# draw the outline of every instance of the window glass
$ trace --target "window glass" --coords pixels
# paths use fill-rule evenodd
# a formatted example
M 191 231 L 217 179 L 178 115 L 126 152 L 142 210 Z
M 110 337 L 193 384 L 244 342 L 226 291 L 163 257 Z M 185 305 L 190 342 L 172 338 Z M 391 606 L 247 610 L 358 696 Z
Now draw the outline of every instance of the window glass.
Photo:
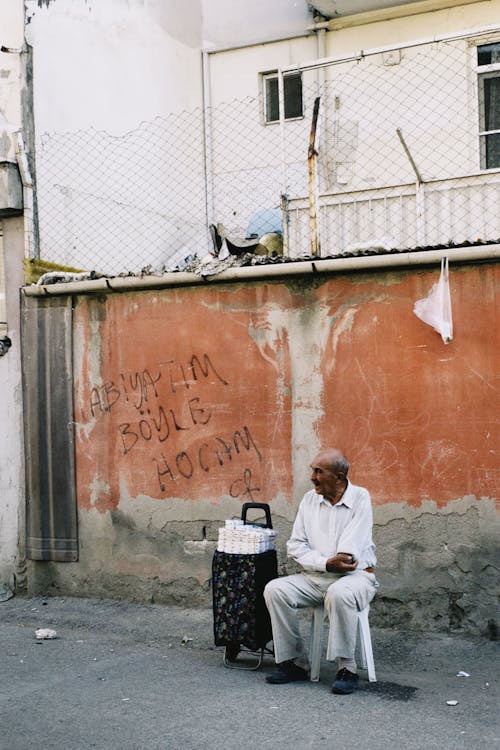
M 500 134 L 492 134 L 485 137 L 485 168 L 488 169 L 500 168 Z
M 500 63 L 500 42 L 492 44 L 478 46 L 477 51 L 477 56 L 478 66 Z
M 266 89 L 266 121 L 271 122 L 279 120 L 279 100 L 278 77 L 270 77 L 265 79 Z
M 496 77 L 483 78 L 484 92 L 485 131 L 500 129 L 500 75 Z
M 302 79 L 300 74 L 295 74 L 284 77 L 284 88 L 285 110 L 285 119 L 301 117 L 303 113 L 302 104 Z

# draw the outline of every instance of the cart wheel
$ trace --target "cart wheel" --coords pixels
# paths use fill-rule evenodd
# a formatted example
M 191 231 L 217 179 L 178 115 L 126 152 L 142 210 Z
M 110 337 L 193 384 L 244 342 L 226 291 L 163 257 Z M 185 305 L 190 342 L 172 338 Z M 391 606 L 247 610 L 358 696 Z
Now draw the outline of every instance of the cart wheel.
M 225 657 L 227 661 L 232 662 L 236 661 L 237 657 L 240 652 L 240 644 L 236 642 L 231 642 L 226 645 L 225 650 Z

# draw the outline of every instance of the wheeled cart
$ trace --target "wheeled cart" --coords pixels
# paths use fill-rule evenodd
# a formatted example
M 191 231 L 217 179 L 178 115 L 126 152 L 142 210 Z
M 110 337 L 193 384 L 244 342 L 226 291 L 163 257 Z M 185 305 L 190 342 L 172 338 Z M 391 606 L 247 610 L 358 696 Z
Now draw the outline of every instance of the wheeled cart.
M 266 646 L 272 639 L 271 623 L 263 595 L 264 588 L 267 582 L 278 576 L 276 549 L 254 554 L 243 554 L 215 551 L 212 566 L 214 634 L 215 646 L 225 646 L 224 664 L 229 667 L 256 669 L 260 667 L 265 652 L 272 653 Z M 260 503 L 245 503 L 242 508 L 242 519 L 245 524 L 248 508 L 258 508 L 266 512 L 266 524 L 251 524 L 272 529 L 270 510 L 268 504 Z M 249 667 L 239 667 L 235 664 L 238 654 L 245 650 L 255 655 L 256 661 Z

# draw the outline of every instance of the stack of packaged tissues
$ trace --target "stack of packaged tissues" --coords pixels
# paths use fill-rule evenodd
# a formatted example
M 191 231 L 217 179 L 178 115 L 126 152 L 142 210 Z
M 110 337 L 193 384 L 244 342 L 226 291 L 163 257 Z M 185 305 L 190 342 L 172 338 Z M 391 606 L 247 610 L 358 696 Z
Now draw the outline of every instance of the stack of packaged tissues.
M 278 533 L 272 529 L 249 524 L 244 524 L 243 520 L 231 520 L 225 520 L 225 526 L 219 529 L 217 551 L 232 554 L 258 554 L 275 549 L 275 539 Z

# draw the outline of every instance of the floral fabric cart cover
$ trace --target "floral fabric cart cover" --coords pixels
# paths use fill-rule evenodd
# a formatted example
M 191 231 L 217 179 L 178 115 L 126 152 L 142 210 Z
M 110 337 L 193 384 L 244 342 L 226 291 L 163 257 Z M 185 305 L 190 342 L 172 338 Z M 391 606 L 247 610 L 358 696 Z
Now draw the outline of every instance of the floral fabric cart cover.
M 212 562 L 213 594 L 214 637 L 215 646 L 242 645 L 253 651 L 263 649 L 272 638 L 271 622 L 263 596 L 264 587 L 268 581 L 278 576 L 276 550 L 271 550 L 260 554 L 232 554 L 216 551 Z

